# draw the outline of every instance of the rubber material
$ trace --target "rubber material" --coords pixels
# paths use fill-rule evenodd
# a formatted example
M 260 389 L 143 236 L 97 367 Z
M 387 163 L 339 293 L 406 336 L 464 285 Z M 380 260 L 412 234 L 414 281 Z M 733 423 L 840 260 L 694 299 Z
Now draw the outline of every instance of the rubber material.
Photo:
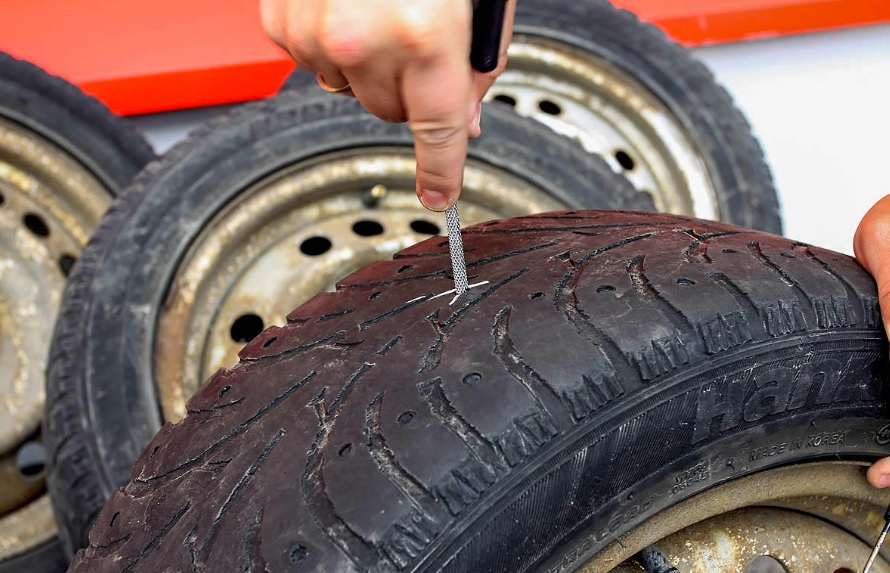
M 39 67 L 0 52 L 0 116 L 13 120 L 62 148 L 81 163 L 115 195 L 128 184 L 136 173 L 155 157 L 151 147 L 140 133 L 125 119 L 112 114 L 102 103 L 61 78 L 49 75 Z
M 80 89 L 60 78 L 50 75 L 37 66 L 0 52 L 0 117 L 12 121 L 65 151 L 101 181 L 111 196 L 117 195 L 130 181 L 138 170 L 154 158 L 154 154 L 147 142 L 125 119 L 115 116 L 99 101 L 83 93 Z M 67 560 L 61 551 L 59 542 L 56 540 L 0 563 L 0 573 L 19 573 L 23 571 L 46 573 L 66 570 Z
M 605 60 L 643 85 L 665 105 L 684 128 L 703 159 L 713 183 L 721 220 L 778 234 L 783 233 L 778 199 L 764 154 L 745 117 L 705 65 L 694 58 L 689 50 L 670 40 L 656 27 L 642 22 L 630 12 L 617 9 L 604 0 L 522 0 L 517 2 L 514 36 L 525 35 L 550 39 Z M 285 82 L 283 90 L 308 87 L 315 78 L 299 68 Z
M 448 288 L 448 248 L 435 237 L 343 279 L 335 293 L 320 294 L 290 314 L 287 327 L 269 329 L 245 346 L 238 366 L 216 372 L 188 402 L 189 414 L 180 424 L 164 426 L 135 463 L 130 484 L 114 494 L 98 518 L 87 549 L 78 554 L 71 572 L 138 571 L 570 571 L 648 517 L 705 489 L 770 468 L 821 459 L 870 459 L 887 454 L 886 376 L 888 357 L 873 280 L 850 257 L 737 226 L 653 213 L 588 211 L 555 213 L 476 225 L 464 231 L 470 271 L 491 285 L 467 294 L 453 306 L 431 296 Z
M 49 358 L 46 438 L 50 459 L 48 484 L 64 544 L 70 552 L 86 544 L 88 528 L 113 490 L 127 481 L 132 463 L 161 425 L 152 367 L 155 344 L 155 322 L 180 259 L 214 214 L 258 181 L 302 161 L 321 161 L 324 157 L 368 147 L 412 147 L 412 136 L 405 125 L 387 124 L 370 115 L 353 99 L 323 93 L 310 95 L 288 94 L 239 108 L 233 114 L 210 122 L 141 173 L 124 197 L 113 206 L 93 236 L 68 283 Z M 470 158 L 498 167 L 538 186 L 568 206 L 651 207 L 651 201 L 609 170 L 604 162 L 578 150 L 567 140 L 505 109 L 486 109 L 486 134 L 470 143 Z

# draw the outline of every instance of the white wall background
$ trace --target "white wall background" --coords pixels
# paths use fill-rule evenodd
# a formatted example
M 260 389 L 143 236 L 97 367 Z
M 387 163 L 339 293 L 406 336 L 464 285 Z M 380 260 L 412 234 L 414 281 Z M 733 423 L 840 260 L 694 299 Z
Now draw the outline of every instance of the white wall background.
M 782 207 L 787 237 L 852 254 L 852 238 L 858 222 L 871 205 L 890 190 L 890 25 L 876 26 L 700 48 L 693 50 L 714 72 L 720 82 L 727 87 L 750 120 L 771 164 Z M 159 153 L 165 151 L 197 124 L 224 111 L 228 106 L 140 117 L 135 119 Z

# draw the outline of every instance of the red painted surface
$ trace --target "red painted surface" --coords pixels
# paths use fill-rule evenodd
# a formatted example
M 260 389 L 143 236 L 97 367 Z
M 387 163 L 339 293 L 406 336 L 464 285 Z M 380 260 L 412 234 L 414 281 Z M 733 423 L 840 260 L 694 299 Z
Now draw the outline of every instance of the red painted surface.
M 267 39 L 260 28 L 257 0 L 0 0 L 0 50 L 33 62 L 69 80 L 105 102 L 113 110 L 122 114 L 135 114 L 235 102 L 265 97 L 274 94 L 293 66 L 285 54 Z M 671 37 L 687 45 L 717 43 L 884 22 L 890 22 L 890 3 L 885 0 L 615 0 L 615 3 L 662 27 Z

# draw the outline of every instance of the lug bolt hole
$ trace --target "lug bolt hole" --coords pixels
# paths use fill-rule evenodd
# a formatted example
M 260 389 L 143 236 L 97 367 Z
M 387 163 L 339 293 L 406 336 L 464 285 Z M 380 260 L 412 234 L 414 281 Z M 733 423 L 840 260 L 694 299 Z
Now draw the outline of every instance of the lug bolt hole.
M 416 233 L 428 235 L 438 235 L 440 232 L 440 227 L 437 225 L 431 222 L 423 220 L 413 220 L 410 224 L 411 229 Z
M 316 237 L 311 237 L 303 241 L 300 246 L 300 251 L 309 256 L 318 256 L 323 254 L 331 249 L 332 245 L 331 241 L 325 237 L 315 236 Z
M 24 225 L 36 236 L 43 238 L 48 237 L 50 233 L 49 228 L 44 218 L 39 215 L 32 213 L 28 213 L 23 218 Z
M 562 109 L 560 105 L 550 100 L 541 100 L 538 104 L 539 109 L 544 113 L 549 115 L 556 116 L 562 114 Z
M 493 100 L 502 103 L 511 107 L 515 107 L 517 104 L 517 100 L 513 97 L 506 94 L 498 94 L 493 97 Z
M 627 152 L 623 150 L 618 150 L 614 153 L 614 157 L 622 168 L 627 171 L 632 171 L 635 167 L 635 162 L 631 156 Z
M 230 334 L 231 338 L 234 342 L 243 344 L 249 342 L 264 330 L 264 323 L 261 317 L 255 314 L 244 314 L 236 319 L 233 323 L 230 329 Z
M 352 229 L 357 235 L 365 237 L 380 235 L 384 233 L 384 228 L 379 222 L 368 220 L 361 220 L 352 225 Z

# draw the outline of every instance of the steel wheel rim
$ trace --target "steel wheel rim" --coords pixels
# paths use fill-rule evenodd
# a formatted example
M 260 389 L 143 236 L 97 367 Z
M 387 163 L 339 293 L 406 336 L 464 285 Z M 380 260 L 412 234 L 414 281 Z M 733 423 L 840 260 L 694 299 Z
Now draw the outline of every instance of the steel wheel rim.
M 716 190 L 704 160 L 697 150 L 692 137 L 666 105 L 642 84 L 604 59 L 557 41 L 520 32 L 515 35 L 509 49 L 509 63 L 486 97 L 512 106 L 521 115 L 537 119 L 558 133 L 576 140 L 588 151 L 601 157 L 618 173 L 622 173 L 638 190 L 651 194 L 659 211 L 717 220 L 721 218 Z
M 865 562 L 882 526 L 887 494 L 869 486 L 865 478 L 866 464 L 855 462 L 812 462 L 765 471 L 709 489 L 657 514 L 609 546 L 581 567 L 580 572 L 640 573 L 646 570 L 630 559 L 642 549 L 654 544 L 671 563 L 686 573 L 698 573 L 712 571 L 747 571 L 754 558 L 765 556 L 774 559 L 779 571 L 790 573 L 830 573 L 858 571 Z M 890 572 L 890 564 L 879 556 L 873 571 Z M 757 524 L 762 524 L 764 531 L 755 531 Z M 776 530 L 783 525 L 786 536 Z
M 422 209 L 414 193 L 415 163 L 412 150 L 405 148 L 372 148 L 355 150 L 304 162 L 275 174 L 245 190 L 205 226 L 176 270 L 159 317 L 155 340 L 155 376 L 164 418 L 174 422 L 185 415 L 185 401 L 212 372 L 237 362 L 236 354 L 245 341 L 272 324 L 283 324 L 286 314 L 319 292 L 332 289 L 334 282 L 370 263 L 387 257 L 428 237 L 445 233 L 444 216 Z M 462 224 L 467 225 L 491 219 L 562 209 L 566 205 L 531 184 L 491 166 L 471 159 L 467 165 L 461 201 Z M 245 316 L 244 330 L 234 331 Z
M 64 151 L 34 133 L 0 117 L 0 366 L 6 374 L 0 383 L 0 466 L 0 561 L 24 552 L 50 540 L 56 532 L 44 481 L 39 429 L 44 403 L 44 374 L 52 329 L 67 276 L 96 224 L 111 201 L 111 194 L 88 170 Z

